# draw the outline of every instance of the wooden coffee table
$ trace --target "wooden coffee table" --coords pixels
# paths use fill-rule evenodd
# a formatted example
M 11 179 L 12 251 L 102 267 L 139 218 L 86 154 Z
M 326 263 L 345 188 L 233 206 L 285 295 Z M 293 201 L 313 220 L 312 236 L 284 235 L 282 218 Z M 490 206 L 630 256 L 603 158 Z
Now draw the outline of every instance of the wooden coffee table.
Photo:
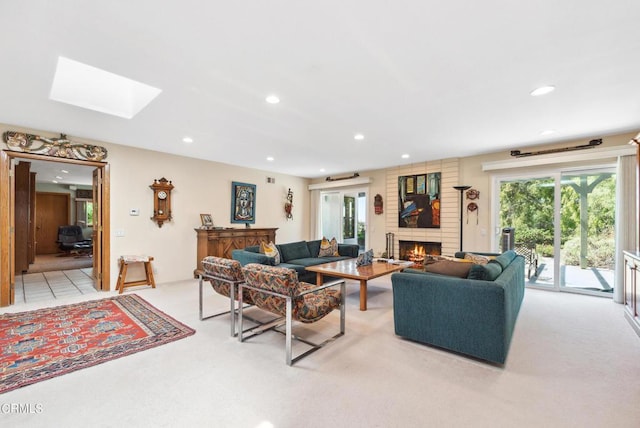
M 356 258 L 306 267 L 306 270 L 317 273 L 317 278 L 316 285 L 323 285 L 323 275 L 349 279 L 360 280 L 360 311 L 367 311 L 367 281 L 371 279 L 402 270 L 412 265 L 412 263 L 396 264 L 374 261 L 371 265 L 356 267 Z

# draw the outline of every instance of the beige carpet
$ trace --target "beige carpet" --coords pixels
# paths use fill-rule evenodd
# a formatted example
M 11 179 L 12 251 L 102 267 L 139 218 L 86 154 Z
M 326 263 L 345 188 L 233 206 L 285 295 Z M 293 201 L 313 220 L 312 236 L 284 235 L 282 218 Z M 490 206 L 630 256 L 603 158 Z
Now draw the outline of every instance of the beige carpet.
M 622 307 L 609 299 L 527 289 L 506 366 L 501 368 L 395 337 L 393 326 L 392 297 L 388 276 L 371 281 L 368 312 L 358 311 L 358 283 L 348 282 L 346 335 L 291 367 L 284 365 L 284 336 L 268 332 L 241 344 L 228 336 L 228 317 L 198 321 L 198 288 L 195 279 L 132 290 L 161 310 L 197 330 L 195 335 L 180 341 L 3 394 L 1 402 L 41 405 L 41 412 L 2 414 L 6 426 L 203 427 L 473 427 L 638 427 L 640 419 L 640 340 L 623 317 Z M 207 290 L 206 311 L 224 310 L 229 301 Z M 337 313 L 304 331 L 322 327 L 333 332 L 339 318 Z M 79 297 L 55 302 L 58 304 L 87 299 Z
M 93 261 L 92 257 L 86 256 L 68 256 L 61 254 L 52 254 L 48 255 L 37 255 L 34 263 L 30 265 L 27 273 L 37 273 L 54 271 L 89 268 L 93 266 Z

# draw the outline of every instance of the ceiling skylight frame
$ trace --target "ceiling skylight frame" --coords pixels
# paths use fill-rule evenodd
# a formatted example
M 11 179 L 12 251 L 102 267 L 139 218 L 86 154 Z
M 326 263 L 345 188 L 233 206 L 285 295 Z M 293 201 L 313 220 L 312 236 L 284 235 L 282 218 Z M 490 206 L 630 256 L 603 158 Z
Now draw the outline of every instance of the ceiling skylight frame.
M 49 98 L 56 101 L 99 112 L 129 119 L 134 117 L 162 92 L 161 89 L 76 61 L 60 56 L 58 60 Z

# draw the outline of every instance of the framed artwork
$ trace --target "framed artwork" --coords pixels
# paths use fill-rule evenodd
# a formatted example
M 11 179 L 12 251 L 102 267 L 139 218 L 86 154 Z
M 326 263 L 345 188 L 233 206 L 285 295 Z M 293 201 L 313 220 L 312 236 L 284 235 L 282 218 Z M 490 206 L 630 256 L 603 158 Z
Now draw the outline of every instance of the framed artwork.
M 214 227 L 214 226 L 211 214 L 200 214 L 202 225 L 203 228 L 210 228 Z
M 403 228 L 440 228 L 440 184 L 441 172 L 435 173 L 398 177 L 398 227 Z
M 255 224 L 256 185 L 252 184 L 236 182 L 232 182 L 231 196 L 231 223 L 236 223 Z
M 414 184 L 415 176 L 406 176 L 405 178 L 404 176 L 406 183 L 406 193 L 409 194 L 413 194 L 414 192 Z
M 425 194 L 426 190 L 426 176 L 424 175 L 418 175 L 416 179 L 416 193 L 419 194 Z

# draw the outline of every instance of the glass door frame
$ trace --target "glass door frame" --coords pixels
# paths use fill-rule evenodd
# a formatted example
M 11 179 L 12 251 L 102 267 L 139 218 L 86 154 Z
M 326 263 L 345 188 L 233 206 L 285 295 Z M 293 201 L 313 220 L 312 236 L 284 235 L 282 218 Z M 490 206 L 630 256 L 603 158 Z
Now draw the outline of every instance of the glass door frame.
M 529 170 L 504 174 L 491 174 L 491 205 L 493 214 L 491 218 L 491 247 L 495 252 L 499 252 L 500 236 L 501 228 L 499 224 L 500 208 L 500 183 L 504 181 L 544 178 L 552 178 L 554 182 L 554 253 L 553 286 L 539 285 L 525 281 L 526 288 L 558 291 L 612 298 L 613 296 L 601 292 L 561 286 L 560 282 L 561 266 L 560 260 L 561 250 L 561 201 L 562 176 L 568 173 L 593 172 L 617 171 L 615 163 L 541 169 L 535 170 Z M 614 287 L 620 286 L 614 283 Z
M 330 189 L 323 189 L 318 192 L 318 203 L 317 212 L 318 220 L 316 223 L 316 239 L 322 239 L 322 212 L 323 196 L 326 194 L 338 194 L 341 201 L 344 201 L 345 194 L 355 194 L 364 193 L 366 202 L 365 223 L 365 250 L 369 247 L 370 235 L 369 231 L 370 219 L 369 188 L 368 186 L 349 186 L 349 187 Z M 343 242 L 343 225 L 341 228 L 341 232 L 339 237 L 336 237 L 339 242 Z M 356 241 L 357 239 L 357 212 L 356 214 Z M 341 226 L 344 220 L 344 215 L 340 218 Z M 356 196 L 356 208 L 358 205 L 358 199 Z M 327 239 L 331 239 L 332 237 L 327 236 Z

